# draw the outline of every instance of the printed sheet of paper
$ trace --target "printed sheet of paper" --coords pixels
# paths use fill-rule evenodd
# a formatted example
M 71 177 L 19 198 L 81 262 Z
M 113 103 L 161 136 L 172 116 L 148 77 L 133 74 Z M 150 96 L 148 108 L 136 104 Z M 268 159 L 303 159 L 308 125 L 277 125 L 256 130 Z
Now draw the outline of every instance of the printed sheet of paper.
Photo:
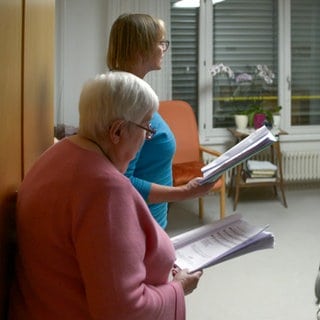
M 261 227 L 253 226 L 241 219 L 235 220 L 235 218 L 239 218 L 239 215 L 234 215 L 228 219 L 232 221 L 216 228 L 213 226 L 211 231 L 206 230 L 202 236 L 191 240 L 188 244 L 186 241 L 178 243 L 173 240 L 176 250 L 176 265 L 183 269 L 187 268 L 190 272 L 207 267 L 214 264 L 228 255 L 247 247 L 252 243 L 258 242 L 266 238 L 270 238 L 271 234 L 264 230 L 269 226 Z M 270 247 L 271 241 L 270 243 L 260 242 L 265 246 Z M 260 249 L 256 245 L 254 250 Z M 199 229 L 194 232 L 199 234 Z M 190 231 L 188 235 L 193 235 Z M 251 251 L 246 250 L 246 253 Z
M 254 132 L 217 158 L 202 168 L 203 177 L 200 183 L 203 184 L 212 181 L 214 181 L 226 171 L 243 162 L 255 154 L 261 151 L 273 143 L 277 140 L 267 128 L 264 126 Z

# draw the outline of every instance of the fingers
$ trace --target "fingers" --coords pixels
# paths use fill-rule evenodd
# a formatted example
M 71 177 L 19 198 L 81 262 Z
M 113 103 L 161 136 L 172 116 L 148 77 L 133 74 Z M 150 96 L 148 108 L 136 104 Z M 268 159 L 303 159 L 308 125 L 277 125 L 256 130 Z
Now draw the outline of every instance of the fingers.
M 197 277 L 198 277 L 199 280 L 201 276 L 202 276 L 203 272 L 203 270 L 198 270 L 198 271 L 191 273 L 193 275 Z
M 177 268 L 175 268 L 171 271 L 175 274 L 174 276 L 174 280 L 180 282 L 183 288 L 185 296 L 193 292 L 197 287 L 199 280 L 203 273 L 203 271 L 202 270 L 194 272 L 195 273 L 188 273 L 188 270 L 185 269 L 181 270 Z
M 172 269 L 172 276 L 175 277 L 178 272 L 182 270 L 177 266 L 175 264 Z
M 188 183 L 188 188 L 194 197 L 205 195 L 211 192 L 212 189 L 214 184 L 212 184 L 210 183 L 201 185 L 197 182 L 193 180 Z
M 202 177 L 198 177 L 194 178 L 188 182 L 192 182 L 197 185 L 200 185 L 200 181 L 204 178 Z M 204 184 L 201 185 L 206 185 L 213 186 L 216 182 L 218 179 L 217 177 L 217 179 L 213 181 L 207 182 Z

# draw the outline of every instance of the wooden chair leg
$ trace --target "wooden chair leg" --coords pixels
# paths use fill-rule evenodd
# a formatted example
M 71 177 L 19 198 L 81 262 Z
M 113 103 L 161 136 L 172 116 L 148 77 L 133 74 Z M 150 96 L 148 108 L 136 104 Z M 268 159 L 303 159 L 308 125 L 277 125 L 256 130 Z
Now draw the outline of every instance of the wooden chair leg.
M 220 192 L 220 219 L 223 219 L 225 215 L 225 189 L 223 188 Z
M 222 186 L 220 192 L 220 219 L 223 219 L 225 215 L 226 196 L 225 178 L 225 175 L 222 176 L 223 181 Z

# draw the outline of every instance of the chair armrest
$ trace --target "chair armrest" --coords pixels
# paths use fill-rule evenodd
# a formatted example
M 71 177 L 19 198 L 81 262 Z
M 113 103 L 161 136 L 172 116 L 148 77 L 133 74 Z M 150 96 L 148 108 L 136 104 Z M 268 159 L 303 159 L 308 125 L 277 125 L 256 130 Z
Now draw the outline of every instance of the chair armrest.
M 203 152 L 207 153 L 214 156 L 219 157 L 222 153 L 210 148 L 200 145 L 200 151 Z

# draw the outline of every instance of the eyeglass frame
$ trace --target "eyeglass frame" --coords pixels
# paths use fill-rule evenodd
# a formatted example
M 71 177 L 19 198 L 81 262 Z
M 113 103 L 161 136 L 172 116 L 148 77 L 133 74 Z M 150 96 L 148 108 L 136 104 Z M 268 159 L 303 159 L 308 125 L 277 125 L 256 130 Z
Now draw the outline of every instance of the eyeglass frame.
M 163 40 L 159 41 L 159 42 L 162 47 L 163 52 L 166 52 L 168 50 L 170 43 L 170 41 L 168 40 Z
M 147 140 L 151 140 L 156 133 L 156 129 L 152 128 L 150 121 L 148 124 L 148 127 L 146 127 L 137 123 L 136 123 L 132 121 L 128 121 L 140 128 L 146 131 L 145 139 Z

